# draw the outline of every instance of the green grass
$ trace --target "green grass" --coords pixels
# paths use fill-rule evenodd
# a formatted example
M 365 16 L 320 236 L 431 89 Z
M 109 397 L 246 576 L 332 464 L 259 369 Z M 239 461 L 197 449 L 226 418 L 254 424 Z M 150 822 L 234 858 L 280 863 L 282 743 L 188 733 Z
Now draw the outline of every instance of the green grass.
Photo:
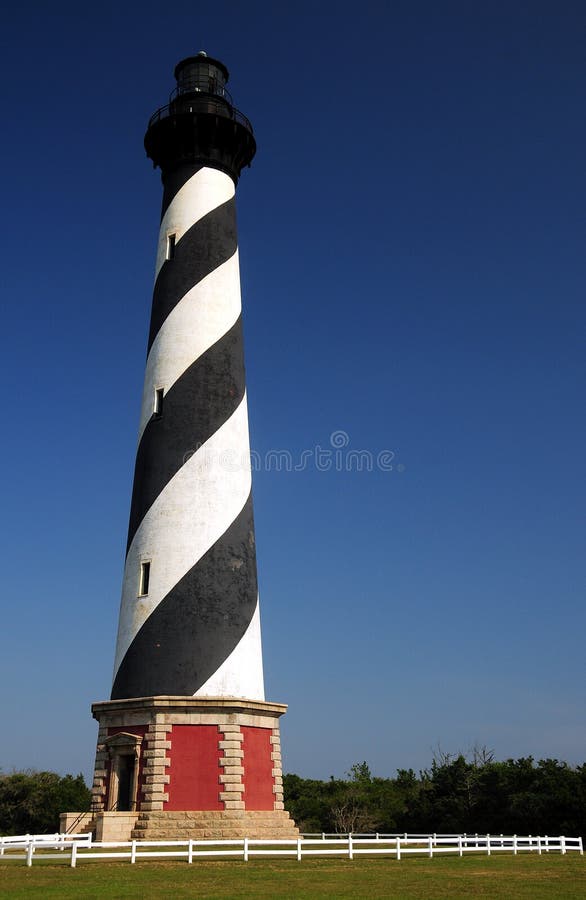
M 76 870 L 69 868 L 67 860 L 36 862 L 28 869 L 23 860 L 0 860 L 0 897 L 19 898 L 72 898 L 122 900 L 129 898 L 196 898 L 202 900 L 222 898 L 285 898 L 308 900 L 321 897 L 358 900 L 377 898 L 388 900 L 453 900 L 457 898 L 508 898 L 583 900 L 586 896 L 586 858 L 577 855 L 471 856 L 461 858 L 413 858 L 400 861 L 389 859 L 327 859 L 291 860 L 213 861 L 197 862 L 190 866 L 184 862 L 148 862 L 136 863 L 82 862 Z

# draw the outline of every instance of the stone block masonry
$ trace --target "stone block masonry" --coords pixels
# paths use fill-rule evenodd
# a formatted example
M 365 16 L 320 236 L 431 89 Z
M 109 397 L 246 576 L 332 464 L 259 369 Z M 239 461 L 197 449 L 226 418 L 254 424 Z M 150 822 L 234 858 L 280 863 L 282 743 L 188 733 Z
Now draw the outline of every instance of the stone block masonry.
M 287 707 L 281 704 L 225 698 L 153 697 L 97 703 L 91 708 L 100 725 L 93 793 L 100 833 L 106 841 L 111 830 L 120 840 L 121 828 L 136 837 L 159 839 L 179 836 L 228 838 L 237 837 L 296 836 L 297 830 L 284 809 L 278 720 Z M 134 795 L 125 796 L 130 815 L 124 818 L 114 796 L 124 770 L 134 787 Z

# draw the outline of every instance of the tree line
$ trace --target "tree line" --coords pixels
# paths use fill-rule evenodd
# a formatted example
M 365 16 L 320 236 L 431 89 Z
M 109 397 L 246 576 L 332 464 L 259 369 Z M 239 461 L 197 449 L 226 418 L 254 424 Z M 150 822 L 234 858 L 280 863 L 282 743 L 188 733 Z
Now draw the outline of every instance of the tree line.
M 54 772 L 46 771 L 27 770 L 0 775 L 0 835 L 33 834 L 53 833 L 59 831 L 59 813 L 66 811 L 87 811 L 90 807 L 91 794 L 85 783 L 83 775 L 74 776 L 70 775 L 61 776 Z
M 305 779 L 293 773 L 284 775 L 285 805 L 302 832 L 372 833 L 377 832 L 531 834 L 581 836 L 586 838 L 586 764 L 572 766 L 556 759 L 535 760 L 531 757 L 495 761 L 491 752 L 481 747 L 467 756 L 437 752 L 430 767 L 417 773 L 412 769 L 399 769 L 395 778 L 374 777 L 366 761 L 353 765 L 346 778 L 325 780 Z M 77 776 L 28 770 L 0 775 L 0 834 L 49 833 L 59 830 L 59 812 L 90 810 L 90 793 L 81 774 Z
M 294 774 L 284 775 L 285 804 L 302 832 L 354 832 L 476 833 L 586 836 L 586 764 L 574 767 L 556 759 L 535 760 L 531 757 L 496 762 L 489 751 L 474 751 L 472 756 L 440 754 L 427 769 L 416 774 L 412 769 L 399 769 L 395 778 L 373 777 L 366 762 L 354 765 L 345 780 L 332 777 L 327 781 L 304 779 Z

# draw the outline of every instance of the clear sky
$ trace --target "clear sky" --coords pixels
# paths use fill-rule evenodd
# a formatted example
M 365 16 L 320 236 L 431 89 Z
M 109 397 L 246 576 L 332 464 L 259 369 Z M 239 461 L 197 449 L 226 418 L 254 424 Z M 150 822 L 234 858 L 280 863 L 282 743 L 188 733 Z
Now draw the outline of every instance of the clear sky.
M 434 745 L 453 752 L 484 743 L 500 758 L 533 754 L 581 762 L 586 758 L 584 638 L 585 382 L 585 5 L 577 0 L 494 2 L 219 2 L 37 3 L 10 4 L 3 14 L 2 66 L 3 436 L 0 768 L 37 767 L 90 774 L 97 737 L 89 703 L 109 697 L 162 190 L 141 144 L 150 113 L 168 101 L 176 61 L 201 49 L 227 63 L 234 102 L 254 124 L 259 153 L 237 190 L 252 445 L 259 459 L 254 488 L 267 698 L 291 705 L 283 724 L 284 768 L 310 778 L 342 774 L 364 758 L 378 776 L 429 765 Z M 287 450 L 299 470 L 278 472 L 266 464 L 270 450 Z M 350 449 L 372 454 L 373 471 L 346 471 Z M 315 453 L 341 443 L 329 469 Z

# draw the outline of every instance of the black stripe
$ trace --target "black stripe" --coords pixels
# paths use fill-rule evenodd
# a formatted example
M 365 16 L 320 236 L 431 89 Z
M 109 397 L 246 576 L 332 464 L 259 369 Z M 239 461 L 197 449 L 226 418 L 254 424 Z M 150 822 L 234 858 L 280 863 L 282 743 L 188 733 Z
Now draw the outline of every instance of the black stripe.
M 161 220 L 175 196 L 187 181 L 203 167 L 201 164 L 184 164 L 168 172 L 162 174 L 163 191 L 163 195 L 161 215 Z
M 163 263 L 155 282 L 148 347 L 149 351 L 161 326 L 171 311 L 189 290 L 206 276 L 234 255 L 237 247 L 235 200 L 232 198 L 217 207 L 193 225 L 176 244 L 174 258 Z
M 244 396 L 245 386 L 241 315 L 232 328 L 187 369 L 163 397 L 163 415 L 151 417 L 142 435 L 137 452 L 129 526 L 127 550 L 145 514 L 169 481 L 193 453 L 214 434 L 236 409 Z
M 164 695 L 193 695 L 221 665 L 235 648 L 251 622 L 257 603 L 257 586 L 252 499 L 251 494 L 240 514 L 216 543 L 165 597 L 138 631 L 124 657 L 116 675 L 111 699 Z

